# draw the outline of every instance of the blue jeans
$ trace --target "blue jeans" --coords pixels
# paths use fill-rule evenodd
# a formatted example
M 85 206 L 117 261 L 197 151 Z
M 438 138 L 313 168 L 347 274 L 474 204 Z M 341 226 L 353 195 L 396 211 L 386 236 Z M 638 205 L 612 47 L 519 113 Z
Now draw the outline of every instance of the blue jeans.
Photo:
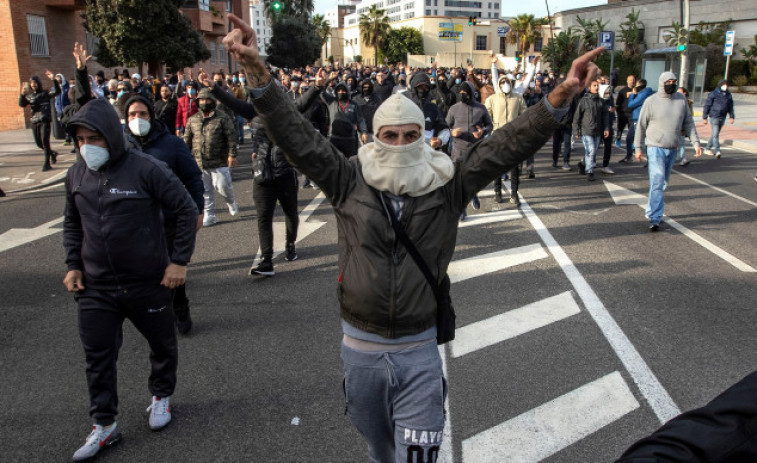
M 712 133 L 710 138 L 705 148 L 716 152 L 720 151 L 719 134 L 724 124 L 725 120 L 724 118 L 710 118 L 709 120 L 712 129 Z
M 668 183 L 674 162 L 677 156 L 677 149 L 670 149 L 648 146 L 647 148 L 648 170 L 650 184 L 648 204 L 646 210 L 646 215 L 649 219 L 651 225 L 659 224 L 664 212 L 664 202 L 663 195 Z
M 342 344 L 341 354 L 344 370 L 344 389 L 349 419 L 367 441 L 370 463 L 407 462 L 435 462 L 441 445 L 445 420 L 444 403 L 447 391 L 446 382 L 443 376 L 442 364 L 435 340 L 423 345 L 397 352 L 366 352 L 355 350 Z M 360 461 L 359 457 L 350 461 Z
M 634 143 L 635 131 L 637 123 L 636 119 L 631 121 L 629 121 L 628 130 L 626 137 L 626 155 L 625 159 L 628 160 L 632 158 L 634 154 Z
M 584 159 L 585 170 L 587 174 L 593 172 L 593 168 L 596 163 L 596 157 L 597 151 L 601 137 L 597 137 L 587 136 L 583 135 L 582 138 L 585 150 L 585 154 Z
M 237 116 L 238 136 L 238 141 L 243 144 L 244 138 L 244 131 L 245 119 L 240 116 Z
M 677 149 L 678 154 L 677 159 L 684 160 L 685 158 L 685 139 L 682 135 L 680 136 L 679 137 L 679 142 L 678 151 Z

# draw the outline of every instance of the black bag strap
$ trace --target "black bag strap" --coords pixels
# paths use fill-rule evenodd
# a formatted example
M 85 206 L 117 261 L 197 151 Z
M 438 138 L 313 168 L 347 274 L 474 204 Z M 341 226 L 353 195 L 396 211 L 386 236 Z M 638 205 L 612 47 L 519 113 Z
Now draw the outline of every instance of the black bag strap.
M 432 274 L 426 263 L 420 255 L 417 249 L 410 240 L 403 229 L 398 220 L 391 204 L 387 205 L 384 199 L 384 195 L 380 192 L 382 203 L 390 218 L 391 223 L 395 233 L 403 244 L 408 252 L 424 275 L 438 300 L 439 296 L 439 286 Z

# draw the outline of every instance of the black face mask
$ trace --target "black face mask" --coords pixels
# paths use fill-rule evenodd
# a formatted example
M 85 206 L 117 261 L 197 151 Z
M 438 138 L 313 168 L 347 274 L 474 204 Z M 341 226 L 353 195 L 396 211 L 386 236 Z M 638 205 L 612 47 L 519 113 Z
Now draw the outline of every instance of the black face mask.
M 366 87 L 362 88 L 362 94 L 366 96 L 368 96 L 372 94 L 372 88 L 370 87 Z
M 447 88 L 446 87 L 446 80 L 444 79 L 438 79 L 436 85 L 441 89 Z
M 671 95 L 675 92 L 677 88 L 677 84 L 675 83 L 671 83 L 669 84 L 664 84 L 664 90 L 666 94 Z
M 347 93 L 342 92 L 338 92 L 340 93 L 337 93 L 337 98 L 342 102 L 347 102 L 349 97 Z
M 422 100 L 425 100 L 429 93 L 429 89 L 425 88 L 416 88 L 415 91 L 416 95 Z
M 211 111 L 215 109 L 216 105 L 215 102 L 210 101 L 212 102 L 204 102 L 200 104 L 198 104 L 199 109 L 204 112 L 206 113 Z
M 461 102 L 466 103 L 468 103 L 471 99 L 470 95 L 468 93 L 462 92 L 458 95 L 460 95 L 460 98 Z
M 223 80 L 215 80 L 215 85 L 222 86 L 223 86 Z

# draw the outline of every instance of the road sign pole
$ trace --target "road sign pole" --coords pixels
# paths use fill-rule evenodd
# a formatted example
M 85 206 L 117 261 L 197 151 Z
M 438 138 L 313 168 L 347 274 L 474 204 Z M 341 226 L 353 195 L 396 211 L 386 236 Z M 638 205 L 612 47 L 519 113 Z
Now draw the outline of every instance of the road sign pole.
M 727 55 L 726 65 L 724 79 L 727 80 L 728 78 L 729 67 L 731 55 Z
M 611 76 L 614 69 L 614 50 L 610 52 L 611 59 L 610 66 L 610 74 Z M 614 89 L 612 89 L 611 93 L 614 92 Z

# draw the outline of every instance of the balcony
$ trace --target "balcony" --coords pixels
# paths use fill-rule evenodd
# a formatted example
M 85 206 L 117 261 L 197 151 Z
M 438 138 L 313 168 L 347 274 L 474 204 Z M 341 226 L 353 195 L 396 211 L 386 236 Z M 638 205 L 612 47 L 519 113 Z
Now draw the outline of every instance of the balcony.
M 53 8 L 65 9 L 70 10 L 80 10 L 85 8 L 86 0 L 45 0 L 44 2 L 46 6 Z

